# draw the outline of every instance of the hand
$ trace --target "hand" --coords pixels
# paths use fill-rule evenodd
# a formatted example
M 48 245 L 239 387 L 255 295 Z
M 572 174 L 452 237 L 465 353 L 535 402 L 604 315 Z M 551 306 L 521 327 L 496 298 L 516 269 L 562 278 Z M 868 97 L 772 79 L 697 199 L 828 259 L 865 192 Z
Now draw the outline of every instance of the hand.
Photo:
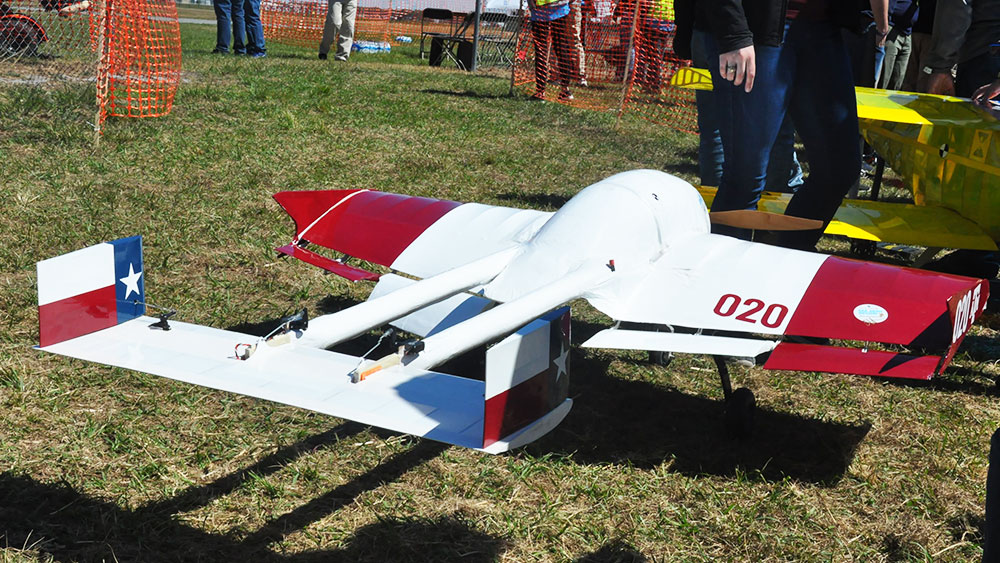
M 986 104 L 990 100 L 1000 95 L 1000 77 L 993 81 L 993 82 L 980 87 L 973 93 L 972 98 L 974 101 L 982 104 Z
M 755 76 L 755 52 L 753 46 L 748 46 L 737 50 L 724 53 L 719 56 L 719 71 L 721 76 L 725 79 L 733 82 L 734 86 L 744 85 L 745 92 L 749 93 L 752 89 Z
M 954 82 L 951 72 L 945 72 L 935 72 L 930 75 L 927 82 L 926 91 L 931 94 L 951 96 L 955 95 Z
M 876 29 L 875 34 L 876 47 L 884 47 L 886 42 L 887 36 L 889 32 L 889 28 L 887 27 L 883 29 Z

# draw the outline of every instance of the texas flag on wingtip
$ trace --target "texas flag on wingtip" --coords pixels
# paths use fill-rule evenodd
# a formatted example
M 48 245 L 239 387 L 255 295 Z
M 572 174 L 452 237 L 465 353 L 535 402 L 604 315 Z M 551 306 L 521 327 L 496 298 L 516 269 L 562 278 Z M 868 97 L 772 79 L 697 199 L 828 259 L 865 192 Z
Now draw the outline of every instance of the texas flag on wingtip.
M 116 325 L 145 314 L 141 236 L 134 236 L 92 246 L 37 263 L 40 345 L 44 347 Z

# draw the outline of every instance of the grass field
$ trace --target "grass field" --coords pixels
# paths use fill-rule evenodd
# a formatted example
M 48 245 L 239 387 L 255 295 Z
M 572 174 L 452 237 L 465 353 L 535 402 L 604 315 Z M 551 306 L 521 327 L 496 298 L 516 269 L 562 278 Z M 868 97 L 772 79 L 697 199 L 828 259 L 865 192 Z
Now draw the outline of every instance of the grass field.
M 508 93 L 507 79 L 422 66 L 411 48 L 384 55 L 355 55 L 348 64 L 315 61 L 315 52 L 270 46 L 268 59 L 209 56 L 215 38 L 212 26 L 184 25 L 184 81 L 168 118 L 108 121 L 99 150 L 93 150 L 87 90 L 0 89 L 0 561 L 708 561 L 965 561 L 979 558 L 989 437 L 1000 421 L 997 399 L 998 318 L 990 315 L 972 333 L 946 377 L 918 386 L 857 377 L 740 369 L 734 379 L 756 391 L 759 407 L 756 436 L 743 443 L 724 436 L 717 376 L 708 357 L 679 357 L 667 368 L 648 364 L 643 353 L 574 350 L 571 358 L 573 410 L 561 426 L 537 443 L 508 455 L 492 456 L 382 432 L 292 408 L 36 352 L 35 261 L 113 238 L 144 234 L 147 299 L 179 309 L 178 320 L 252 331 L 300 307 L 327 312 L 365 299 L 369 286 L 350 284 L 297 262 L 276 259 L 273 248 L 290 240 L 294 226 L 269 196 L 285 189 L 368 188 L 511 206 L 554 209 L 583 187 L 612 173 L 638 167 L 660 168 L 694 181 L 697 138 L 626 116 L 616 128 L 616 115 L 534 103 Z M 608 322 L 584 303 L 574 303 L 574 340 L 580 342 Z

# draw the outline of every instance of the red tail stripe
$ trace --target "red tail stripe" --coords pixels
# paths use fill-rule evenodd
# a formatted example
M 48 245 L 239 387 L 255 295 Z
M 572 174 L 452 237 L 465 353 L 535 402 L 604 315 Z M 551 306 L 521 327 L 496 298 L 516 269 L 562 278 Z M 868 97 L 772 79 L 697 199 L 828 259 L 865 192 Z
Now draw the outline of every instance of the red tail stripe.
M 47 346 L 116 325 L 117 319 L 116 298 L 114 285 L 43 305 L 39 307 L 39 340 L 41 348 Z
M 276 194 L 275 198 L 295 220 L 299 232 L 308 228 L 302 237 L 310 242 L 388 267 L 421 233 L 460 203 L 450 201 L 375 192 L 359 193 L 328 213 L 329 209 L 358 190 L 340 190 L 342 191 L 286 192 Z
M 802 371 L 810 371 L 927 380 L 933 376 L 940 360 L 938 356 L 912 356 L 890 352 L 857 349 L 783 342 L 774 349 L 763 367 L 767 369 Z
M 951 343 L 951 336 L 944 324 L 932 336 L 923 333 L 947 312 L 947 300 L 959 291 L 974 287 L 979 280 L 964 277 L 834 257 L 829 257 L 824 261 L 805 293 L 786 329 L 785 334 L 888 343 L 909 344 L 921 337 L 921 343 L 930 344 L 929 338 L 942 348 Z M 888 311 L 888 317 L 884 322 L 869 324 L 855 317 L 854 308 L 862 304 L 875 304 Z
M 552 409 L 549 399 L 552 395 L 549 384 L 553 383 L 550 370 L 546 370 L 487 400 L 485 406 L 483 447 L 487 447 L 540 418 Z

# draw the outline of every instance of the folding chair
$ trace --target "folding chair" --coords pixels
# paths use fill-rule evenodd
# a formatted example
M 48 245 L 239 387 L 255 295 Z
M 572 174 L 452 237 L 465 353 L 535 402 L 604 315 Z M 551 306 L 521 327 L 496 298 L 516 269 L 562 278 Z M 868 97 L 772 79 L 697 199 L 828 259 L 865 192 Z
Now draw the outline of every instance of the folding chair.
M 424 44 L 425 38 L 430 37 L 431 39 L 452 37 L 456 31 L 456 23 L 451 10 L 438 8 L 425 8 L 421 14 L 421 31 L 419 56 L 423 60 L 425 51 Z M 447 32 L 440 31 L 443 23 L 447 23 Z M 439 65 L 441 61 L 437 61 Z
M 480 66 L 509 67 L 513 65 L 513 56 L 516 49 L 516 44 L 524 18 L 523 14 L 509 15 L 493 12 L 486 12 L 480 15 L 481 28 L 479 62 Z

